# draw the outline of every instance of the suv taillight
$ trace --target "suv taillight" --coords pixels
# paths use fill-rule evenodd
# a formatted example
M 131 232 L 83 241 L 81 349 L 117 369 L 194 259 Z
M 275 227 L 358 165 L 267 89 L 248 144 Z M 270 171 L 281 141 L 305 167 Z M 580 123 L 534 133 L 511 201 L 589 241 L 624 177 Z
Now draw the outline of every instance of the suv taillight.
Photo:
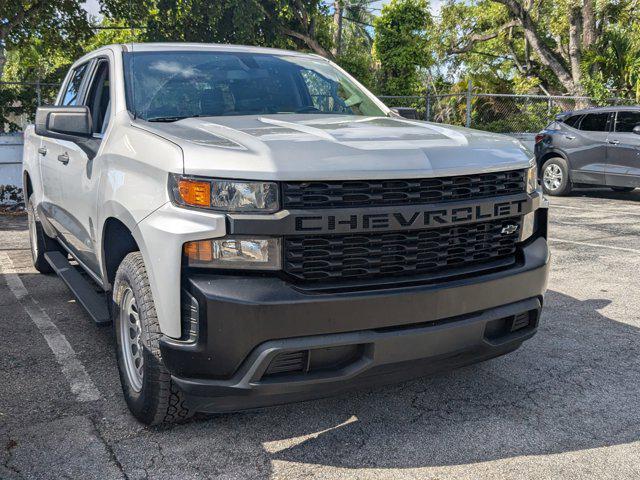
M 544 135 L 542 134 L 537 134 L 535 137 L 535 142 L 536 144 L 542 141 L 544 137 Z

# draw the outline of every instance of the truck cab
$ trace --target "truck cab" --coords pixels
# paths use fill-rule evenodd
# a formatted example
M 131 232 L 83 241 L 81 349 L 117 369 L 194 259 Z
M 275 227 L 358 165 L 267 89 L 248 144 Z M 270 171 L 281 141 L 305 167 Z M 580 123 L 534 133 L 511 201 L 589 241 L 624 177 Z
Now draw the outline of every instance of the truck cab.
M 340 67 L 319 56 L 275 49 L 205 44 L 132 44 L 106 46 L 73 63 L 54 105 L 38 109 L 35 125 L 25 131 L 24 184 L 34 265 L 41 273 L 58 273 L 98 325 L 112 325 L 123 393 L 131 412 L 145 424 L 184 420 L 196 412 L 225 412 L 321 397 L 359 386 L 390 382 L 488 359 L 514 350 L 536 332 L 548 276 L 547 205 L 540 190 L 533 154 L 515 138 L 404 118 L 393 112 Z

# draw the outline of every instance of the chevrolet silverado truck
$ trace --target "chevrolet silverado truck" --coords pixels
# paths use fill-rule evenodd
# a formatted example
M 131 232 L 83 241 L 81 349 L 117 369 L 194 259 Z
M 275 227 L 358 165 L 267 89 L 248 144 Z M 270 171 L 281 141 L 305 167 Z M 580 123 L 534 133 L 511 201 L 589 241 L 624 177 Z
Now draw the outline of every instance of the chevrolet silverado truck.
M 327 396 L 354 387 L 398 381 L 495 357 L 514 350 L 536 333 L 548 277 L 547 205 L 539 186 L 532 152 L 511 137 L 408 119 L 391 110 L 342 69 L 320 56 L 264 48 L 198 44 L 131 44 L 102 47 L 72 64 L 54 105 L 38 108 L 35 124 L 25 131 L 24 181 L 33 264 L 40 273 L 57 272 L 98 325 L 113 324 L 117 362 L 125 400 L 134 416 L 147 425 L 182 420 L 197 412 L 235 411 Z

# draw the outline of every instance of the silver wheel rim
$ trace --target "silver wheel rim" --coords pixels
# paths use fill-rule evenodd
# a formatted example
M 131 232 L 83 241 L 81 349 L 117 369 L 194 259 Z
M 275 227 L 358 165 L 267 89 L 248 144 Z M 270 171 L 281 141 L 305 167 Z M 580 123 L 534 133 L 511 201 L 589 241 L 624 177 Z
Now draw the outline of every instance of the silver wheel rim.
M 31 251 L 34 263 L 38 256 L 37 234 L 37 230 L 36 225 L 35 216 L 31 210 L 32 209 L 28 209 L 28 223 L 30 242 Z
M 563 174 L 561 168 L 556 164 L 551 164 L 546 167 L 543 176 L 543 180 L 545 187 L 549 190 L 557 190 L 561 186 L 563 179 Z
M 127 287 L 123 295 L 120 305 L 120 330 L 122 355 L 125 363 L 125 371 L 131 386 L 136 393 L 142 391 L 143 377 L 143 355 L 140 318 L 135 297 L 131 288 Z

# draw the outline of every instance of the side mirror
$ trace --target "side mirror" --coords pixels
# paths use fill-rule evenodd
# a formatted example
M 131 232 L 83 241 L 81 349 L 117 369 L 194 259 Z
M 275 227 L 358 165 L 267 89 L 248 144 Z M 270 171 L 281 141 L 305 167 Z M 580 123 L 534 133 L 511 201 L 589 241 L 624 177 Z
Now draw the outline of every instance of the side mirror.
M 636 125 L 633 129 L 632 132 L 636 134 L 640 135 L 640 125 Z
M 418 114 L 416 109 L 411 107 L 395 107 L 391 108 L 391 110 L 398 115 L 404 118 L 416 120 L 418 120 Z
M 87 106 L 47 106 L 38 108 L 36 112 L 35 129 L 36 134 L 41 136 L 71 141 L 76 143 L 92 137 L 92 122 L 90 110 Z

